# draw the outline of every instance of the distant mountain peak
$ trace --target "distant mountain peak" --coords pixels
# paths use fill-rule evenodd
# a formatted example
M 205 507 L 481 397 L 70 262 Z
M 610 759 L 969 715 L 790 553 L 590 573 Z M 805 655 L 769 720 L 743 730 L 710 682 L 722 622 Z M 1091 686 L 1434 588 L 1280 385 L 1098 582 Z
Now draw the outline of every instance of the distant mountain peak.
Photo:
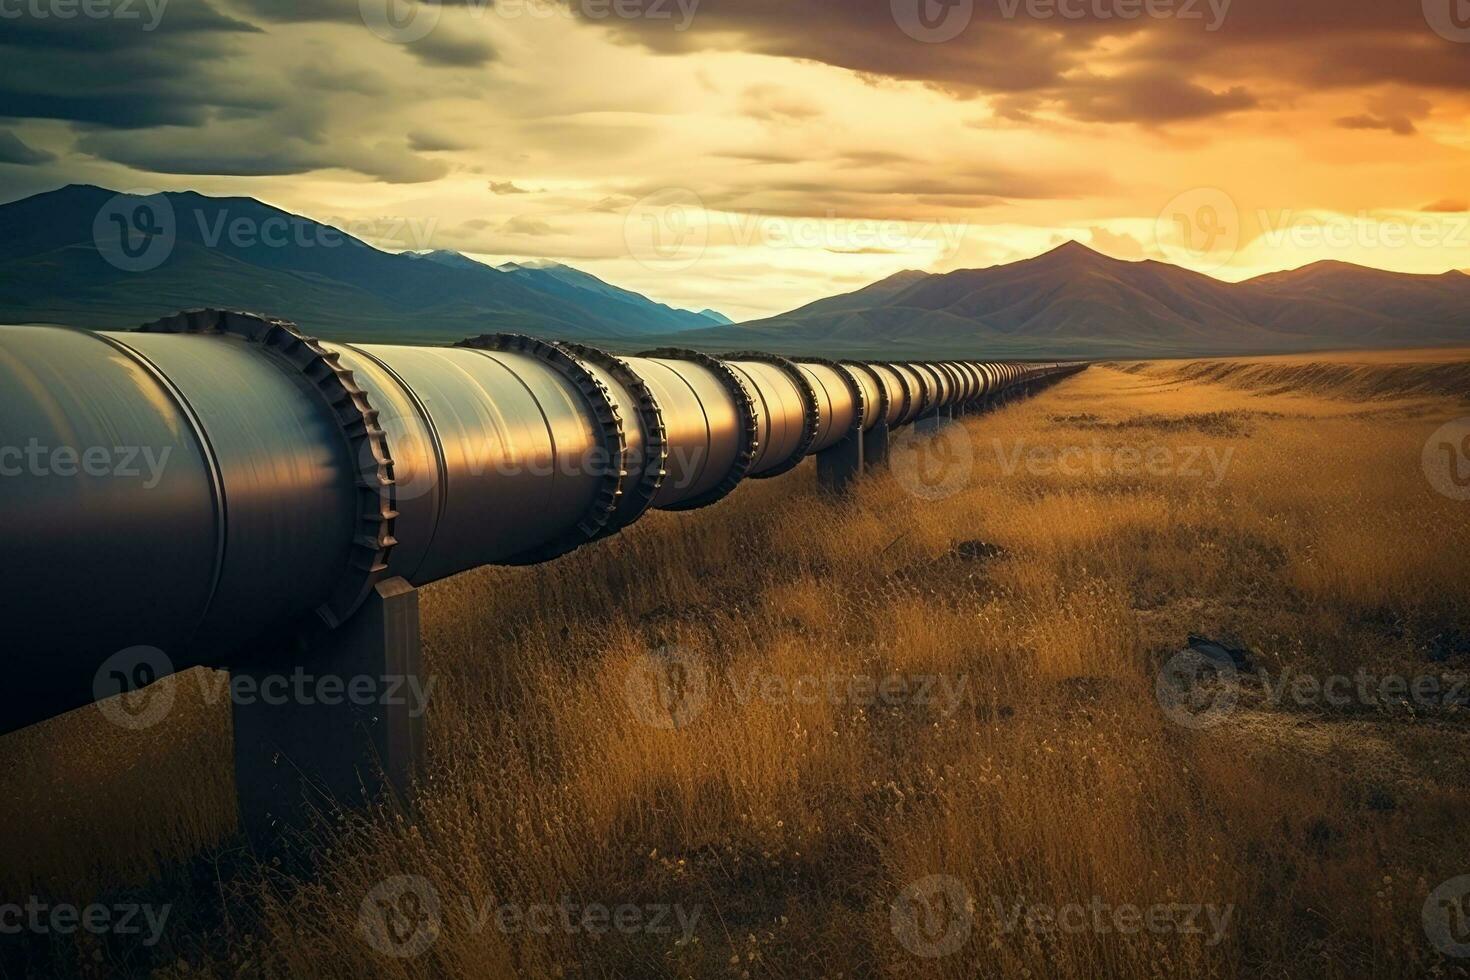
M 750 346 L 799 338 L 835 344 L 927 343 L 952 349 L 1015 353 L 1055 352 L 1143 356 L 1166 354 L 1211 355 L 1460 343 L 1470 338 L 1470 282 L 1462 275 L 1411 276 L 1334 261 L 1234 284 L 1163 261 L 1115 259 L 1079 241 L 1067 241 L 1025 260 L 922 277 L 905 286 L 902 276 L 804 306 L 780 316 L 742 325 L 741 340 Z
M 1070 239 L 1056 246 L 1043 254 L 1105 257 L 1099 252 L 1075 239 Z
M 1076 240 L 1069 240 L 1027 261 L 1036 263 L 1055 264 L 1065 264 L 1077 266 L 1086 266 L 1114 265 L 1124 261 L 1102 253 Z
M 217 197 L 190 191 L 160 192 L 176 212 L 176 234 L 159 264 L 144 270 L 125 270 L 105 248 L 96 227 L 99 210 L 120 191 L 75 183 L 0 206 L 0 321 L 64 323 L 99 328 L 125 328 L 186 308 L 204 306 L 251 309 L 291 319 L 326 339 L 455 340 L 472 332 L 496 329 L 566 339 L 601 340 L 671 334 L 713 326 L 712 318 L 671 307 L 554 261 L 534 260 L 497 269 L 457 251 L 389 252 L 321 223 L 249 197 Z M 276 242 L 268 239 L 266 221 L 288 218 L 296 232 Z M 226 232 L 237 218 L 254 224 L 255 234 L 237 236 Z

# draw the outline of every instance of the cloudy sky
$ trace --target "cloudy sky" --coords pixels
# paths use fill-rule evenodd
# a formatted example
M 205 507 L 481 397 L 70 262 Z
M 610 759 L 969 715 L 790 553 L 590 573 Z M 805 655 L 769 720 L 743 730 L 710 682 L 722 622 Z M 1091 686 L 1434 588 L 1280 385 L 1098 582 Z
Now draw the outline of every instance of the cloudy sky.
M 911 268 L 939 271 L 1021 259 L 1073 238 L 1120 258 L 1161 258 L 1232 280 L 1329 258 L 1418 273 L 1470 267 L 1470 28 L 1463 0 L 571 0 L 189 0 L 0 0 L 0 201 L 72 183 L 248 196 L 343 227 L 387 249 L 456 249 L 483 259 L 536 258 L 564 261 L 664 301 L 745 318 L 771 314 Z

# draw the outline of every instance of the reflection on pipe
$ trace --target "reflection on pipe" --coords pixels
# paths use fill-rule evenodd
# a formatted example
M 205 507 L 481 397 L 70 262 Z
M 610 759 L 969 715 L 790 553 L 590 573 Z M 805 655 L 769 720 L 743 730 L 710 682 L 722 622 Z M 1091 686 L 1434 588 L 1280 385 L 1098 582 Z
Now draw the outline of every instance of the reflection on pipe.
M 19 682 L 0 698 L 0 730 L 89 702 L 98 664 L 120 649 L 144 644 L 168 650 L 175 668 L 230 663 L 254 636 L 312 617 L 333 626 L 348 618 L 377 582 L 397 575 L 418 586 L 480 565 L 542 562 L 623 529 L 651 508 L 685 510 L 714 504 L 746 478 L 769 478 L 863 433 L 982 403 L 1083 368 L 1062 363 L 846 363 L 751 353 L 721 358 L 668 348 L 622 358 L 589 347 L 492 334 L 446 348 L 318 342 L 287 323 L 245 314 L 195 310 L 125 333 L 49 327 L 0 327 L 0 405 L 4 405 L 2 535 L 13 554 L 0 608 L 17 641 Z

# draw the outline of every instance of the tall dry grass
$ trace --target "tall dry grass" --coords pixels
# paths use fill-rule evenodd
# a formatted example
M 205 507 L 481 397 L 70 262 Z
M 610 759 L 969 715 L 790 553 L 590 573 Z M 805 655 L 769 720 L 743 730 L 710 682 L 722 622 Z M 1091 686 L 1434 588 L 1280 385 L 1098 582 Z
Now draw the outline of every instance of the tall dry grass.
M 1171 722 L 1154 696 L 1157 666 L 1194 632 L 1239 638 L 1269 671 L 1463 672 L 1470 625 L 1470 527 L 1461 504 L 1433 494 L 1418 467 L 1427 432 L 1465 407 L 1447 400 L 1385 401 L 1366 410 L 1329 391 L 1302 398 L 1199 381 L 1196 371 L 1156 365 L 1130 371 L 1099 367 L 1033 399 L 964 423 L 971 471 L 960 492 L 939 502 L 913 497 L 901 476 L 873 476 L 847 501 L 820 496 L 807 467 L 701 514 L 656 514 L 622 537 L 536 569 L 483 569 L 426 590 L 425 656 L 439 683 L 430 721 L 432 766 L 415 815 L 362 814 L 321 832 L 331 855 L 313 881 L 293 881 L 270 869 L 233 868 L 216 884 L 180 858 L 205 843 L 231 854 L 227 729 L 218 710 L 195 703 L 145 743 L 105 746 L 86 717 L 68 718 L 0 744 L 17 767 L 0 776 L 28 804 L 14 824 L 45 846 L 4 845 L 5 888 L 89 896 L 156 872 L 149 894 L 165 899 L 187 880 L 192 911 L 158 950 L 134 951 L 116 962 L 167 976 L 944 976 L 1049 977 L 1465 975 L 1427 941 L 1419 917 L 1428 889 L 1470 869 L 1470 757 L 1461 713 L 1310 710 L 1271 704 L 1252 680 L 1226 723 L 1202 731 Z M 697 917 L 692 933 L 531 934 L 497 928 L 485 909 L 562 901 L 675 906 Z M 1090 928 L 1074 933 L 1005 924 L 1015 906 L 1206 904 L 1229 918 L 1219 935 Z M 441 901 L 435 940 L 418 956 L 384 957 L 358 933 L 364 896 L 394 875 L 421 875 Z M 939 940 L 956 920 L 973 923 L 967 940 L 943 957 L 918 956 L 893 917 L 904 889 L 938 874 L 960 882 L 970 906 L 922 923 Z M 1092 451 L 1171 449 L 1174 470 L 1054 472 L 1014 460 L 1070 446 Z M 652 705 L 638 692 L 653 650 L 696 668 L 704 685 Z M 937 676 L 959 696 L 864 698 L 848 681 Z M 90 949 L 58 944 L 46 962 L 65 973 L 97 973 Z M 1229 462 L 1222 474 L 1187 475 L 1176 464 L 1192 448 Z M 814 698 L 790 694 L 813 677 L 833 686 Z M 59 796 L 72 811 L 64 826 L 46 826 Z

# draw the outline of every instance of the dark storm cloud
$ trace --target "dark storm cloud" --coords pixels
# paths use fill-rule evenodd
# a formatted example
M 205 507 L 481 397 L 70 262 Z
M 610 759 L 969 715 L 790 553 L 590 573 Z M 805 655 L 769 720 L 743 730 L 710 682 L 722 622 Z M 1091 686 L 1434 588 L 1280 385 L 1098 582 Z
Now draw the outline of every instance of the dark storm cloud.
M 366 47 L 395 46 L 372 36 L 359 18 L 357 2 L 271 4 L 260 0 L 237 0 L 233 6 L 196 0 L 133 0 L 126 9 L 144 11 L 139 21 L 110 18 L 7 17 L 0 24 L 0 114 L 15 119 L 45 118 L 73 124 L 78 152 L 145 172 L 186 175 L 277 176 L 335 167 L 396 183 L 435 180 L 449 172 L 448 163 L 417 156 L 414 139 L 343 135 L 360 116 L 345 106 L 362 99 L 392 100 L 401 87 L 388 73 L 352 66 L 350 50 L 326 46 L 295 63 L 274 64 L 272 43 L 263 36 L 296 28 L 272 23 L 297 10 L 295 21 L 351 20 L 359 29 L 347 36 Z M 407 50 L 428 64 L 478 64 L 494 55 L 487 42 L 442 31 Z M 252 15 L 263 20 L 258 25 L 240 18 Z
M 1452 43 L 1433 31 L 1419 2 L 1376 0 L 1220 0 L 1185 3 L 1158 0 L 1155 9 L 1174 10 L 1173 17 L 1139 16 L 1144 3 L 1112 0 L 975 0 L 967 25 L 950 40 L 926 44 L 902 30 L 893 10 L 905 8 L 900 0 L 702 0 L 689 30 L 674 31 L 667 20 L 626 16 L 592 20 L 623 39 L 665 52 L 731 48 L 813 60 L 870 75 L 925 82 L 957 93 L 1009 96 L 999 109 L 1004 117 L 1023 120 L 1042 107 L 1085 121 L 1155 124 L 1220 115 L 1259 106 L 1262 86 L 1365 86 L 1387 83 L 1470 90 L 1470 45 Z M 624 0 L 654 9 L 667 0 Z M 964 11 L 965 2 L 950 8 L 934 5 L 933 12 Z M 1115 70 L 1093 72 L 1102 61 Z
M 155 0 L 151 3 L 136 0 L 130 4 L 114 4 L 115 15 L 102 17 L 34 16 L 23 4 L 10 4 L 0 22 L 0 49 L 52 49 L 93 52 L 126 49 L 149 49 L 170 39 L 193 35 L 258 33 L 260 29 L 245 21 L 223 14 L 203 0 Z
M 45 118 L 125 129 L 165 125 L 195 126 L 203 124 L 213 107 L 260 108 L 259 97 L 241 88 L 233 91 L 210 78 L 202 66 L 229 55 L 233 39 L 260 33 L 256 26 L 223 14 L 202 0 L 176 0 L 150 9 L 139 3 L 116 9 L 140 14 L 138 18 L 35 17 L 25 11 L 0 23 L 0 113 L 11 118 Z
M 447 0 L 434 3 L 423 3 L 418 0 L 373 0 L 380 12 L 376 17 L 387 23 L 398 17 L 408 23 L 416 8 L 423 8 L 439 18 L 426 35 L 401 47 L 425 65 L 445 67 L 478 67 L 494 61 L 497 53 L 478 27 L 465 28 L 443 17 L 443 8 L 462 8 L 479 19 L 494 6 L 487 0 Z M 360 0 L 232 0 L 238 8 L 264 21 L 279 24 L 306 23 L 339 23 L 360 28 L 371 37 Z

